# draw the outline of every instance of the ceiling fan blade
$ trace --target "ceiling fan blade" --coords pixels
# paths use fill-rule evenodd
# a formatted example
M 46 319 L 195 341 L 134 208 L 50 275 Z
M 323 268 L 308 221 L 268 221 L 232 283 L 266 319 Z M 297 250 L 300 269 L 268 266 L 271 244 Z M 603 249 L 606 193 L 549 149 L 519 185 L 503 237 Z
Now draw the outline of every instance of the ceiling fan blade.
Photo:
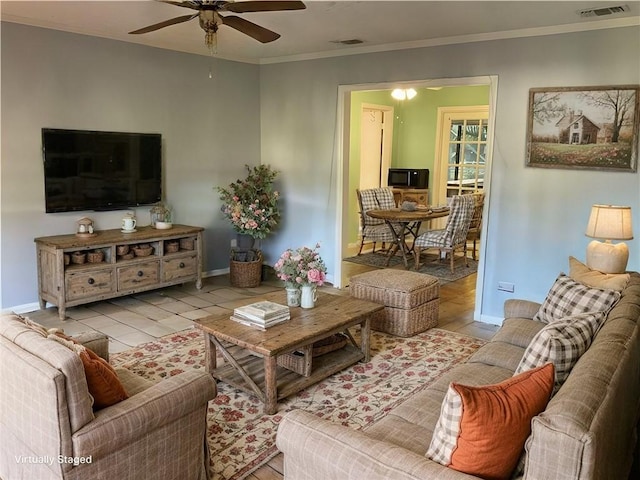
M 229 26 L 263 43 L 268 43 L 280 38 L 280 34 L 267 29 L 237 16 L 230 16 L 224 17 L 220 16 L 223 25 Z
M 228 3 L 219 9 L 222 11 L 228 11 L 236 13 L 258 12 L 269 11 L 298 10 L 305 9 L 306 7 L 304 3 L 300 1 L 276 0 L 251 0 L 247 1 Z
M 181 7 L 189 8 L 197 10 L 200 10 L 200 5 L 198 2 L 190 1 L 185 1 L 161 0 L 156 0 L 158 1 L 169 4 Z
M 151 32 L 172 25 L 177 24 L 188 21 L 194 18 L 198 17 L 198 13 L 194 14 L 191 14 L 178 17 L 168 20 L 152 25 L 133 31 L 129 32 L 129 34 L 142 34 Z

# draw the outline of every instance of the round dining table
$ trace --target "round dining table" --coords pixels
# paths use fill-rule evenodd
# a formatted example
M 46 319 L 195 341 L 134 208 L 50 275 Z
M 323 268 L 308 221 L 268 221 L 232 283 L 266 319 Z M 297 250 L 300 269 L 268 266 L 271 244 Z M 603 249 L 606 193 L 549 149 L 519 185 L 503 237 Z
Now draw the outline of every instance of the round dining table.
M 435 209 L 427 207 L 422 207 L 418 206 L 415 210 L 404 210 L 399 208 L 387 209 L 373 209 L 366 212 L 370 217 L 384 220 L 391 232 L 394 238 L 394 243 L 393 247 L 389 249 L 385 266 L 388 266 L 391 258 L 398 250 L 401 252 L 405 268 L 408 268 L 408 263 L 407 254 L 413 253 L 413 243 L 410 248 L 407 244 L 407 235 L 411 235 L 413 239 L 417 238 L 422 222 L 433 219 L 448 216 L 450 211 L 448 207 Z

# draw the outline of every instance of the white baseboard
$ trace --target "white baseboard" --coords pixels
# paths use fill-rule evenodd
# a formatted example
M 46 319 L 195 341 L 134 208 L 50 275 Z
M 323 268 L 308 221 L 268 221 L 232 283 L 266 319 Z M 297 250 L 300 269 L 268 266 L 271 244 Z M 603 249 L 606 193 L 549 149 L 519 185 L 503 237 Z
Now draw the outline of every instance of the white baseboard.
M 490 324 L 494 325 L 501 326 L 504 320 L 504 318 L 503 317 L 499 317 L 486 315 L 480 315 L 479 320 L 479 321 Z
M 40 307 L 38 302 L 34 302 L 36 303 L 25 304 L 12 307 L 0 311 L 1 314 L 7 314 L 14 313 L 19 314 L 31 312 L 39 309 Z
M 230 270 L 229 268 L 224 268 L 226 269 L 218 269 L 205 272 L 201 273 L 203 278 L 219 276 L 227 274 L 229 274 Z

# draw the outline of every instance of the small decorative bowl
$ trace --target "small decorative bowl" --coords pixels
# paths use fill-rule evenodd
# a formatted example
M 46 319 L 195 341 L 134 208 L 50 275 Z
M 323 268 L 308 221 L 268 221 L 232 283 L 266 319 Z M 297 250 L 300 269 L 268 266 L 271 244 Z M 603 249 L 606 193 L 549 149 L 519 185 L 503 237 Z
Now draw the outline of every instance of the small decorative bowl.
M 401 210 L 406 211 L 415 211 L 416 209 L 417 204 L 416 202 L 404 201 L 401 205 Z

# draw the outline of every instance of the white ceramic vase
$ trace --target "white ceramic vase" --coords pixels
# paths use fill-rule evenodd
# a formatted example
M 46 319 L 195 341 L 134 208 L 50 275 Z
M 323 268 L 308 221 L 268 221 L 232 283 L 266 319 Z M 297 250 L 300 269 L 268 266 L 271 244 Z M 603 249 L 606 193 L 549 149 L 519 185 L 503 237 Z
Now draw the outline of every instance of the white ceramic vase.
M 317 301 L 316 286 L 314 285 L 302 285 L 301 288 L 301 293 L 300 306 L 303 308 L 314 308 L 316 299 Z
M 299 288 L 295 287 L 286 287 L 287 301 L 287 305 L 290 307 L 299 307 L 300 305 L 301 293 Z

